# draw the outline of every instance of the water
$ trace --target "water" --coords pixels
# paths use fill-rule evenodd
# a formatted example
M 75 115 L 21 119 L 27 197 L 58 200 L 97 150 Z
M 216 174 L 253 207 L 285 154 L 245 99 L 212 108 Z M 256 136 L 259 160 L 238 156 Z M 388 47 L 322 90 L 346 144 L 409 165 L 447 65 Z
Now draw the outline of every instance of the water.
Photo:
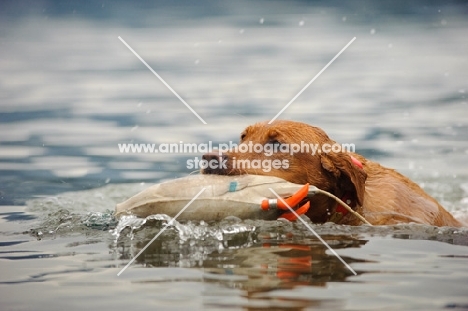
M 0 217 L 0 293 L 2 310 L 81 309 L 86 305 L 103 310 L 192 309 L 345 309 L 349 310 L 402 309 L 468 309 L 468 230 L 407 225 L 374 228 L 325 225 L 312 226 L 358 274 L 354 276 L 301 223 L 227 220 L 220 222 L 174 223 L 120 275 L 116 275 L 169 221 L 163 215 L 144 220 L 128 219 L 118 222 L 111 216 L 114 206 L 150 184 L 189 174 L 185 161 L 200 154 L 120 154 L 117 143 L 196 143 L 236 141 L 244 126 L 274 117 L 354 36 L 356 40 L 280 117 L 322 126 L 336 141 L 356 144 L 358 152 L 412 178 L 458 217 L 468 218 L 467 122 L 468 60 L 466 5 L 460 2 L 437 6 L 421 1 L 390 6 L 360 2 L 345 6 L 307 2 L 253 2 L 184 4 L 108 3 L 97 4 L 44 1 L 24 7 L 14 4 L 2 4 L 0 19 Z M 208 124 L 204 125 L 117 39 L 120 35 Z

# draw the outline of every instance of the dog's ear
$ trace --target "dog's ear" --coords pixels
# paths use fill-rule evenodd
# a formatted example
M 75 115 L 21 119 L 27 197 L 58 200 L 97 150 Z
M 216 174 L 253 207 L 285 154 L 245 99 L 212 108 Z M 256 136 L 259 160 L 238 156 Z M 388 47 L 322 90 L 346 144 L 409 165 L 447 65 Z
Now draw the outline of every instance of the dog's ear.
M 361 163 L 357 159 L 346 153 L 340 152 L 336 153 L 329 153 L 321 155 L 321 163 L 323 168 L 333 174 L 338 179 L 338 186 L 346 188 L 345 190 L 354 192 L 357 203 L 361 206 L 363 205 L 365 188 L 365 182 L 367 178 L 367 175 L 363 168 Z

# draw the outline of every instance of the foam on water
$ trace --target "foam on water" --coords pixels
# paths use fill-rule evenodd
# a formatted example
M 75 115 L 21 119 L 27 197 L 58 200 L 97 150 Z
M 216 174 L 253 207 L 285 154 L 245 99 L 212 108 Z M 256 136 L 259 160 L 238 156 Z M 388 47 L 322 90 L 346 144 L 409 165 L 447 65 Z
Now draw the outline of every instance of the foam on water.
M 64 193 L 59 196 L 33 199 L 27 202 L 29 212 L 37 213 L 39 217 L 39 224 L 31 231 L 43 238 L 50 236 L 54 237 L 58 234 L 68 235 L 80 228 L 84 230 L 109 230 L 115 241 L 120 240 L 122 233 L 133 240 L 136 233 L 146 228 L 155 228 L 159 230 L 171 223 L 168 227 L 174 230 L 180 242 L 213 240 L 222 242 L 236 236 L 250 235 L 250 241 L 257 236 L 265 234 L 279 239 L 284 238 L 283 234 L 289 233 L 300 236 L 314 236 L 302 224 L 289 222 L 284 220 L 273 221 L 251 220 L 242 221 L 235 217 L 231 216 L 219 222 L 202 221 L 181 223 L 165 215 L 151 215 L 143 219 L 132 215 L 122 217 L 118 220 L 114 218 L 113 213 L 115 205 L 148 186 L 143 184 L 125 184 L 115 185 L 111 184 L 101 188 L 83 191 Z M 321 225 L 310 224 L 319 234 L 328 235 L 334 235 L 355 236 L 363 238 L 367 236 L 392 236 L 397 238 L 435 240 L 455 244 L 468 245 L 468 228 L 437 227 L 417 224 L 403 224 L 391 226 L 345 226 L 328 223 Z M 150 238 L 147 234 L 138 238 L 144 240 Z

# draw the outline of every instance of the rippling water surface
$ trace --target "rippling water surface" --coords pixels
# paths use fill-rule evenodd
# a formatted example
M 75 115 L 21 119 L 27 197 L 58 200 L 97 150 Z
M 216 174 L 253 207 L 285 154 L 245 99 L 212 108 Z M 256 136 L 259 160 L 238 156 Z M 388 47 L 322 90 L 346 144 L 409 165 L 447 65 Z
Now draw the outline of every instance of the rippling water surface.
M 170 4 L 137 2 L 131 6 L 120 2 L 108 3 L 45 1 L 22 6 L 12 3 L 2 4 L 0 26 L 0 294 L 2 310 L 58 310 L 91 307 L 102 310 L 193 309 L 344 309 L 348 310 L 405 309 L 468 309 L 468 229 L 440 228 L 412 224 L 377 228 L 337 226 L 329 224 L 312 226 L 357 273 L 355 277 L 303 224 L 280 221 L 241 221 L 233 217 L 217 223 L 207 222 L 174 223 L 120 275 L 116 275 L 170 220 L 162 214 L 145 219 L 127 218 L 117 221 L 112 215 L 115 204 L 156 182 L 190 174 L 186 161 L 200 154 L 120 154 L 118 143 L 198 143 L 236 141 L 245 125 L 274 117 L 354 36 L 357 40 L 280 116 L 322 127 L 336 141 L 356 144 L 357 152 L 408 175 L 458 217 L 468 219 L 468 106 L 466 97 L 468 76 L 467 7 L 462 1 L 438 6 L 421 1 L 387 5 L 364 1 L 345 6 L 312 2 L 211 2 Z M 207 122 L 205 126 L 175 97 L 117 37 L 121 36 Z

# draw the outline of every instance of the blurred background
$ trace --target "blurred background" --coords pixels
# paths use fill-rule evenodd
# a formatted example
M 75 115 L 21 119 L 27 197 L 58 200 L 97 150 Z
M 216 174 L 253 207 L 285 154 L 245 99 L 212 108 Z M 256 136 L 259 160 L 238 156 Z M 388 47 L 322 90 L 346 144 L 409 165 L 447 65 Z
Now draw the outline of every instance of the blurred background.
M 0 6 L 0 205 L 22 205 L 28 198 L 97 187 L 111 183 L 128 183 L 153 182 L 187 175 L 186 160 L 197 155 L 177 154 L 120 154 L 117 143 L 198 143 L 236 141 L 246 125 L 273 118 L 353 37 L 358 39 L 279 117 L 321 126 L 335 141 L 356 144 L 357 152 L 410 176 L 452 210 L 468 205 L 468 137 L 467 106 L 468 76 L 467 3 L 463 1 L 356 1 L 344 3 L 340 1 L 50 1 L 1 1 Z M 208 124 L 204 125 L 144 66 L 117 37 L 122 37 L 151 67 L 165 79 Z

